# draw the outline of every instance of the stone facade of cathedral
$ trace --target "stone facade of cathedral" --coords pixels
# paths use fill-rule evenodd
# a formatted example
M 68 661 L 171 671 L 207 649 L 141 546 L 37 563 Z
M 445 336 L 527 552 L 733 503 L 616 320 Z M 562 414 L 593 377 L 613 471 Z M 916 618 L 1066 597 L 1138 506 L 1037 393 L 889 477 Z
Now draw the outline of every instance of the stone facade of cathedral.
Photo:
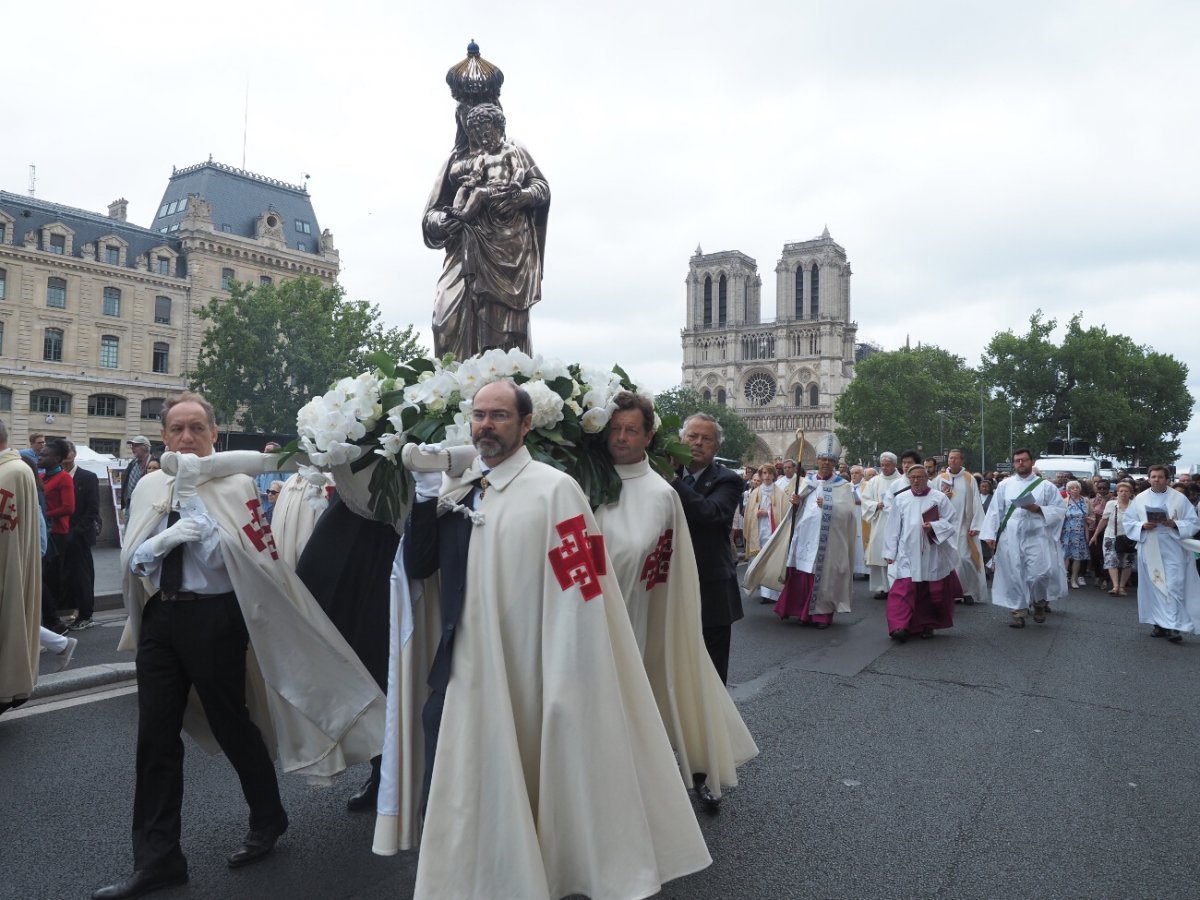
M 761 281 L 755 259 L 735 250 L 704 254 L 699 247 L 690 260 L 687 281 L 687 321 L 682 333 L 683 356 L 682 385 L 695 389 L 707 399 L 732 407 L 759 437 L 744 461 L 759 462 L 779 457 L 800 459 L 807 468 L 815 464 L 814 443 L 834 429 L 834 404 L 854 375 L 857 325 L 850 318 L 850 266 L 844 249 L 825 230 L 817 239 L 785 244 L 776 268 L 777 308 L 774 320 L 761 317 Z

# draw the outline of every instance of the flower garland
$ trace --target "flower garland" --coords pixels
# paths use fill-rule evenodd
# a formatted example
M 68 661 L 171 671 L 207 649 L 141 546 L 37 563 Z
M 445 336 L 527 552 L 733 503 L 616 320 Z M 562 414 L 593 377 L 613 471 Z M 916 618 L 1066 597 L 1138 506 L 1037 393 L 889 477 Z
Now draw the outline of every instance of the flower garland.
M 410 478 L 400 462 L 400 451 L 406 443 L 438 443 L 445 447 L 470 443 L 472 400 L 478 389 L 491 382 L 509 378 L 528 392 L 533 402 L 533 424 L 524 444 L 534 458 L 574 476 L 594 507 L 616 500 L 622 485 L 607 451 L 604 430 L 615 407 L 614 398 L 621 390 L 641 393 L 619 365 L 607 370 L 528 355 L 515 349 L 491 350 L 466 360 L 420 358 L 398 364 L 380 354 L 369 358 L 376 370 L 337 380 L 326 394 L 312 399 L 297 415 L 298 442 L 286 450 L 302 450 L 317 468 L 348 465 L 356 473 L 378 461 L 370 480 L 371 511 L 384 521 L 398 521 L 408 501 Z M 676 416 L 663 421 L 655 414 L 656 437 L 649 451 L 651 464 L 667 478 L 673 475 L 672 457 L 681 462 L 690 461 L 690 450 L 675 437 L 679 426 Z

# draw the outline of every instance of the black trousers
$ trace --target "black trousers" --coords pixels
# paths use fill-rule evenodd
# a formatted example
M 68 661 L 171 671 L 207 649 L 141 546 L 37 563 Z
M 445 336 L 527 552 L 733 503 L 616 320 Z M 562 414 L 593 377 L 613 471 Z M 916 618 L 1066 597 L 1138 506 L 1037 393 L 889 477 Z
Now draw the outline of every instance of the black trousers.
M 180 845 L 184 747 L 180 733 L 190 688 L 195 688 L 213 734 L 237 774 L 250 811 L 249 828 L 263 828 L 279 822 L 284 815 L 274 766 L 258 728 L 251 722 L 246 704 L 245 681 L 248 634 L 235 594 L 231 593 L 208 598 L 168 602 L 155 595 L 144 609 L 136 661 L 139 713 L 133 824 L 134 869 L 155 869 L 184 861 Z
M 66 557 L 62 579 L 64 587 L 59 604 L 66 607 L 72 606 L 77 609 L 77 619 L 92 619 L 95 604 L 94 593 L 95 571 L 91 547 L 87 539 L 81 531 L 72 528 L 66 550 Z
M 723 684 L 727 684 L 728 669 L 732 627 L 730 624 L 725 626 L 709 627 L 702 628 L 703 639 L 707 650 Z
M 65 561 L 67 548 L 70 538 L 68 534 L 57 535 L 52 533 L 48 535 L 47 551 L 42 561 L 43 584 L 42 597 L 42 626 L 57 631 L 59 627 L 60 610 L 63 605 L 63 596 L 65 589 Z

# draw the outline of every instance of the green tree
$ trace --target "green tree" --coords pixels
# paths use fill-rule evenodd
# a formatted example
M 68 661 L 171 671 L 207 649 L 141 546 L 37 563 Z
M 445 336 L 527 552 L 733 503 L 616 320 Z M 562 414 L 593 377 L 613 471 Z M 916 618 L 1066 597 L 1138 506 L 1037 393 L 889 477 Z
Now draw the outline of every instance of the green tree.
M 959 357 L 932 345 L 873 354 L 857 365 L 855 377 L 836 402 L 837 435 L 851 461 L 875 460 L 882 451 L 899 452 L 920 447 L 926 455 L 936 455 L 955 446 L 966 452 L 970 464 L 979 465 L 979 424 L 981 395 L 975 372 Z
M 316 277 L 302 277 L 276 284 L 233 283 L 229 299 L 213 298 L 195 313 L 208 326 L 201 345 L 197 368 L 189 375 L 192 388 L 203 392 L 225 420 L 251 430 L 294 431 L 297 412 L 312 396 L 324 393 L 335 379 L 370 369 L 366 355 L 381 350 L 400 362 L 424 354 L 410 326 L 404 330 L 383 327 L 377 305 L 345 299 L 341 286 L 326 286 Z
M 1179 452 L 1179 434 L 1189 426 L 1193 400 L 1186 387 L 1187 366 L 1172 357 L 1134 343 L 1128 336 L 1109 333 L 1103 326 L 1083 327 L 1081 313 L 1071 317 L 1061 344 L 1055 344 L 1050 336 L 1058 323 L 1038 310 L 1031 318 L 1028 334 L 997 333 L 984 351 L 979 375 L 984 383 L 993 387 L 997 398 L 1011 406 L 1031 448 L 1040 453 L 1050 439 L 1066 438 L 1069 423 L 1071 437 L 1088 441 L 1096 454 L 1143 464 L 1175 460 Z
M 694 413 L 701 412 L 711 415 L 719 421 L 724 432 L 724 440 L 718 455 L 724 458 L 740 460 L 754 444 L 756 436 L 737 413 L 723 405 L 705 401 L 694 389 L 679 386 L 657 394 L 654 399 L 656 410 L 660 416 L 677 415 L 681 422 Z

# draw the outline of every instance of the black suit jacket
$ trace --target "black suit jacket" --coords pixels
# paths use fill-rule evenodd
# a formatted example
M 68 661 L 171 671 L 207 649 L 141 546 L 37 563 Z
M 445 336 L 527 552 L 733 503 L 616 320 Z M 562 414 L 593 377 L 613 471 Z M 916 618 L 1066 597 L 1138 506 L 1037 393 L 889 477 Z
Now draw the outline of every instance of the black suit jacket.
M 98 476 L 77 465 L 73 477 L 75 492 L 75 511 L 71 518 L 71 531 L 89 546 L 95 545 L 100 528 L 100 518 Z
M 679 496 L 685 513 L 695 553 L 701 588 L 702 624 L 705 628 L 727 626 L 743 617 L 742 596 L 736 573 L 736 560 L 731 540 L 732 519 L 744 492 L 744 482 L 738 473 L 714 463 L 707 468 L 694 487 L 689 487 L 680 476 L 671 483 Z

